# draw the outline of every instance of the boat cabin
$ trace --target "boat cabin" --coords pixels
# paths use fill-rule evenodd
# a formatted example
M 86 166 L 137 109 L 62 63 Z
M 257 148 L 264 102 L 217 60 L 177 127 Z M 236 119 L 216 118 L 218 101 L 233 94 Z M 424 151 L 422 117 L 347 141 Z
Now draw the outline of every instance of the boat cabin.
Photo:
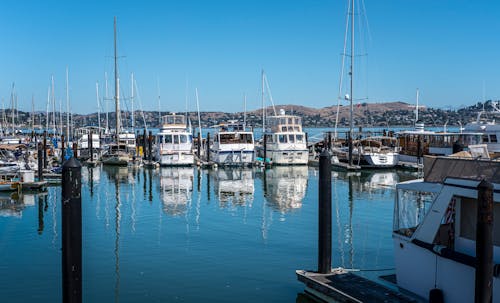
M 186 129 L 186 120 L 184 115 L 180 115 L 173 114 L 169 115 L 162 116 L 162 128 L 169 128 L 182 129 Z

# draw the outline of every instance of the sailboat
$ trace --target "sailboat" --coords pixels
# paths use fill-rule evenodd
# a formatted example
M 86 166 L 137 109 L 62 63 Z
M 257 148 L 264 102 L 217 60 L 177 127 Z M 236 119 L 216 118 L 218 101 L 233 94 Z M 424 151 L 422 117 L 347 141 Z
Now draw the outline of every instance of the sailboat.
M 349 119 L 349 129 L 347 141 L 347 146 L 333 149 L 333 154 L 337 156 L 338 160 L 347 162 L 352 168 L 354 164 L 362 167 L 377 168 L 382 168 L 393 167 L 398 164 L 399 158 L 397 143 L 397 139 L 386 136 L 373 136 L 353 142 L 353 91 L 354 70 L 355 44 L 355 32 L 354 28 L 355 24 L 354 15 L 355 17 L 354 9 L 355 1 L 351 0 L 349 5 L 351 26 L 351 41 L 350 68 L 349 72 L 350 78 L 350 93 L 345 95 L 345 100 L 349 102 L 350 106 Z M 344 40 L 347 44 L 347 29 L 346 32 L 346 39 Z M 344 49 L 347 49 L 345 44 Z M 349 28 L 348 22 L 346 23 Z
M 117 59 L 116 30 L 116 16 L 114 19 L 114 62 L 115 94 L 115 111 L 116 117 L 115 138 L 115 142 L 108 145 L 106 151 L 102 154 L 101 160 L 103 164 L 112 165 L 128 165 L 128 162 L 135 159 L 136 147 L 135 133 L 123 131 L 121 129 L 121 120 L 119 92 L 119 83 Z

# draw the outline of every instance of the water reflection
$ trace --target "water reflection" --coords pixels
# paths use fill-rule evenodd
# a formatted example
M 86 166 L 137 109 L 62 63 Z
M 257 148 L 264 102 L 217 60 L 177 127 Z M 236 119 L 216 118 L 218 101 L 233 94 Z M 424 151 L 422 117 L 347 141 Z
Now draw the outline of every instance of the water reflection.
M 270 207 L 281 212 L 285 212 L 295 209 L 301 208 L 306 192 L 308 179 L 308 166 L 278 166 L 265 171 L 264 174 L 265 182 L 264 182 L 266 198 Z
M 0 192 L 0 216 L 5 217 L 11 217 L 22 218 L 22 212 L 26 206 L 23 201 L 17 193 L 18 192 Z
M 210 173 L 214 180 L 214 188 L 221 207 L 224 207 L 231 203 L 238 206 L 251 205 L 254 199 L 254 178 L 252 169 L 246 168 L 237 168 L 229 169 L 220 169 L 210 172 Z
M 160 169 L 160 198 L 163 205 L 163 211 L 165 214 L 174 216 L 182 214 L 186 212 L 188 204 L 191 202 L 193 189 L 194 171 L 193 167 L 166 167 Z

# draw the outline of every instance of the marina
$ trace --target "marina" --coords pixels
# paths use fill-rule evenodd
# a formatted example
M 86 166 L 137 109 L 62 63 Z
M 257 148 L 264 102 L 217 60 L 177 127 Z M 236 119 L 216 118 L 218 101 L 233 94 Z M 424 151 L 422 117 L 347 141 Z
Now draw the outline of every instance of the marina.
M 296 267 L 314 268 L 316 261 L 316 228 L 318 184 L 317 167 L 277 167 L 265 170 L 251 169 L 210 170 L 182 167 L 149 168 L 99 166 L 82 168 L 83 268 L 83 301 L 135 302 L 140 300 L 197 302 L 201 300 L 222 302 L 247 301 L 295 302 L 298 297 L 303 298 L 303 286 L 295 280 Z M 44 301 L 61 301 L 61 296 L 61 243 L 61 193 L 59 187 L 49 187 L 46 193 L 3 197 L 0 224 L 2 234 L 0 267 L 5 274 L 1 276 L 0 291 L 2 298 L 12 302 L 23 302 L 32 298 Z M 395 182 L 414 179 L 412 172 L 393 171 L 365 171 L 354 173 L 332 172 L 336 215 L 333 224 L 334 251 L 332 257 L 336 265 L 360 270 L 369 276 L 371 272 L 366 270 L 394 268 L 391 237 Z M 195 290 L 185 287 L 186 279 L 190 280 Z M 28 286 L 30 293 L 22 292 Z

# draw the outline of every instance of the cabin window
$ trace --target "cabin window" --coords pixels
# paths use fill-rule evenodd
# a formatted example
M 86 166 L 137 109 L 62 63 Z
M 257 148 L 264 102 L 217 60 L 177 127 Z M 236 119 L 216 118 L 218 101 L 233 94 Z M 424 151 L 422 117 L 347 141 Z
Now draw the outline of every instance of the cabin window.
M 286 143 L 286 135 L 279 135 L 279 143 Z
M 185 135 L 180 135 L 180 143 L 187 143 L 187 136 Z
M 472 198 L 468 198 L 460 197 L 460 203 L 456 205 L 460 207 L 459 212 L 456 213 L 460 215 L 460 227 L 459 236 L 467 239 L 475 241 L 476 239 L 477 209 L 477 200 Z M 493 229 L 493 244 L 496 246 L 500 245 L 500 233 L 495 232 L 498 230 L 497 225 L 498 220 L 494 220 Z M 500 207 L 499 203 L 494 203 L 493 212 L 494 210 L 493 218 L 500 218 Z
M 168 143 L 166 144 L 172 143 L 172 136 L 170 135 L 165 135 L 165 139 L 164 143 Z
M 179 136 L 177 135 L 173 135 L 173 143 L 175 144 L 179 144 Z
M 280 118 L 280 124 L 286 124 L 286 120 L 288 119 L 284 118 Z
M 430 208 L 433 201 L 437 193 L 415 191 L 413 190 L 399 189 L 396 194 L 397 194 L 394 210 L 393 231 L 407 237 L 411 237 L 424 218 Z
M 286 132 L 287 131 L 287 127 L 286 126 L 282 126 L 281 131 Z
M 266 135 L 266 139 L 267 143 L 273 143 L 273 136 L 271 135 Z
M 295 141 L 295 136 L 293 134 L 289 134 L 288 137 L 288 142 L 290 143 L 294 143 Z
M 299 143 L 304 143 L 304 136 L 301 134 L 297 134 L 296 137 L 296 142 Z
M 488 135 L 486 134 L 485 133 L 482 137 L 482 141 L 485 143 L 488 143 L 489 141 Z
M 293 132 L 293 126 L 288 126 L 288 130 L 289 132 Z
M 293 118 L 288 118 L 288 124 L 293 124 Z
M 300 132 L 299 126 L 295 126 L 294 129 L 294 130 L 298 132 L 299 130 Z
M 492 134 L 491 136 L 490 134 L 490 141 L 491 143 L 495 143 L 497 142 L 497 138 L 496 134 Z
M 188 143 L 192 143 L 192 136 L 190 133 L 188 136 Z

